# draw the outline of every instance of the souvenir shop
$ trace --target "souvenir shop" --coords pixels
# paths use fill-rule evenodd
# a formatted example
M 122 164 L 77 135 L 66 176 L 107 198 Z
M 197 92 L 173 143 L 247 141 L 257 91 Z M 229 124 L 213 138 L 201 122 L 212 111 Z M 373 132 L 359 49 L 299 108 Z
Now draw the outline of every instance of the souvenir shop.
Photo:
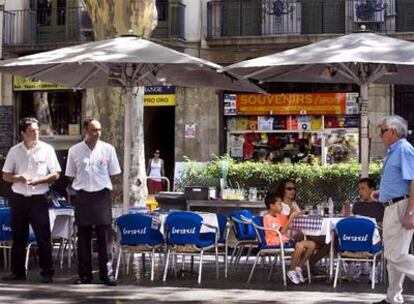
M 359 122 L 358 103 L 358 93 L 346 92 L 330 92 L 326 93 L 281 93 L 265 95 L 261 94 L 246 94 L 240 93 L 224 95 L 224 117 L 227 145 L 227 153 L 232 157 L 239 160 L 246 160 L 295 163 L 299 162 L 318 163 L 337 163 L 358 157 L 359 144 L 358 133 Z

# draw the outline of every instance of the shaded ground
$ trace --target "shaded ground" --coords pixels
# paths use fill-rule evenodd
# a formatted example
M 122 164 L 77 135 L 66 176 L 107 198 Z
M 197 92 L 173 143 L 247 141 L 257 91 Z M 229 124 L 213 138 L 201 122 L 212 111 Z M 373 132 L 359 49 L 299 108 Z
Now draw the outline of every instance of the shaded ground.
M 221 277 L 218 282 L 215 278 L 214 265 L 209 264 L 204 268 L 202 284 L 197 286 L 196 275 L 187 273 L 183 276 L 175 277 L 172 273 L 168 276 L 166 284 L 162 282 L 160 266 L 156 270 L 157 276 L 152 284 L 149 279 L 149 273 L 143 274 L 142 268 L 135 265 L 129 275 L 122 274 L 119 279 L 119 287 L 109 287 L 102 285 L 97 278 L 95 284 L 79 286 L 73 285 L 72 281 L 76 278 L 76 271 L 66 269 L 58 270 L 53 284 L 44 285 L 39 283 L 39 275 L 36 269 L 31 269 L 27 282 L 7 284 L 0 282 L 0 303 L 79 303 L 125 304 L 142 303 L 239 303 L 245 304 L 257 303 L 369 303 L 383 299 L 386 285 L 378 284 L 375 290 L 371 290 L 368 280 L 360 282 L 351 282 L 343 281 L 336 290 L 324 280 L 316 279 L 309 285 L 294 286 L 294 285 L 283 286 L 280 271 L 276 272 L 271 281 L 267 281 L 267 270 L 258 267 L 252 283 L 248 286 L 245 282 L 251 266 L 246 264 L 235 271 L 231 271 L 229 279 L 224 279 L 221 272 Z M 414 283 L 407 279 L 405 289 L 407 303 L 414 303 Z M 7 273 L 2 269 L 0 277 Z M 99 277 L 96 272 L 95 277 Z

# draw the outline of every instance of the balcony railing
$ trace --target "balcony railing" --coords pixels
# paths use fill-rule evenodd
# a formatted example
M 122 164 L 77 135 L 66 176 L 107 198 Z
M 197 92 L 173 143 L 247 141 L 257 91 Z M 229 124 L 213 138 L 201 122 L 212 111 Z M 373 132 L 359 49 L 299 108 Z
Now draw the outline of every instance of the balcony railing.
M 363 24 L 370 30 L 383 33 L 402 32 L 414 32 L 414 0 L 214 0 L 207 3 L 208 13 L 208 38 L 248 36 L 300 35 L 305 34 L 336 34 L 355 32 Z
M 185 5 L 175 0 L 157 0 L 158 24 L 152 35 L 153 37 L 162 39 L 169 38 L 185 40 Z
M 3 44 L 7 46 L 32 45 L 48 43 L 69 42 L 80 42 L 93 40 L 93 34 L 91 21 L 85 9 L 80 6 L 75 8 L 67 8 L 61 9 L 54 14 L 51 9 L 39 10 L 34 10 L 30 9 L 24 10 L 16 10 L 4 11 Z

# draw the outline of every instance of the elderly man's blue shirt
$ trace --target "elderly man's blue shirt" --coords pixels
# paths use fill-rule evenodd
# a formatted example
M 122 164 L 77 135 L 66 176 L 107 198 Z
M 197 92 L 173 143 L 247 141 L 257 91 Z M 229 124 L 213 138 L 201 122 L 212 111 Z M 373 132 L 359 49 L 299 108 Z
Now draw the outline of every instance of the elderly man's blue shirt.
M 411 181 L 414 180 L 414 148 L 404 137 L 391 145 L 385 158 L 381 177 L 380 190 L 380 194 L 379 198 L 380 202 L 385 202 L 393 198 L 409 195 L 409 190 Z

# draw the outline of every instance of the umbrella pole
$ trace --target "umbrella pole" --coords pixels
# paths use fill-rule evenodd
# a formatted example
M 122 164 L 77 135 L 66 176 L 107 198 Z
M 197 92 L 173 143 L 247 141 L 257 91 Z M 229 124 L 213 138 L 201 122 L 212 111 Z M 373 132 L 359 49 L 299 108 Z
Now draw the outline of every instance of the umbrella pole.
M 124 122 L 124 155 L 123 188 L 123 214 L 128 213 L 130 202 L 130 191 L 129 180 L 131 160 L 131 120 L 132 98 L 133 100 L 132 90 L 127 88 L 126 91 L 125 115 Z
M 363 178 L 368 177 L 369 169 L 369 145 L 368 122 L 368 83 L 364 82 L 364 83 L 360 85 L 361 107 L 361 114 L 360 118 L 361 118 L 360 134 L 361 138 L 360 141 L 360 145 L 361 157 L 360 155 L 361 163 L 361 177 Z

